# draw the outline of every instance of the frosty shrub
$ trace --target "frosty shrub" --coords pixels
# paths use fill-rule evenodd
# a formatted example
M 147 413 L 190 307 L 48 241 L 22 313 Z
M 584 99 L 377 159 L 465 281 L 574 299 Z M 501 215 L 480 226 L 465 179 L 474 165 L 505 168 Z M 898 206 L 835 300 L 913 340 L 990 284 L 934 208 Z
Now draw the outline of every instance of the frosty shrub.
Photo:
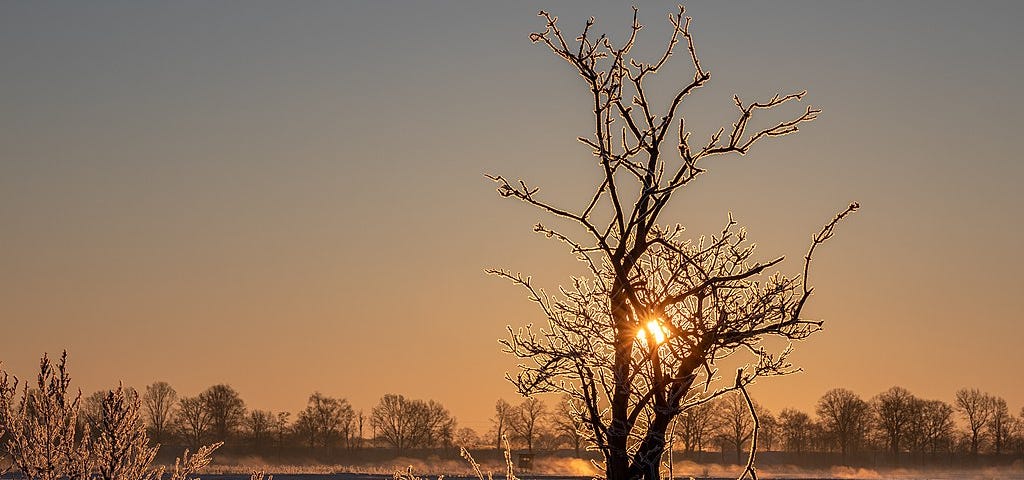
M 92 449 L 93 459 L 100 478 L 104 480 L 139 479 L 149 480 L 157 478 L 157 471 L 150 467 L 159 449 L 159 445 L 150 446 L 148 437 L 139 415 L 139 399 L 127 399 L 121 385 L 116 390 L 108 391 L 102 403 L 102 412 L 93 429 L 97 436 Z
M 30 389 L 27 383 L 23 386 L 21 396 L 17 399 L 18 379 L 0 370 L 0 415 L 9 437 L 6 442 L 5 448 L 13 464 L 30 480 L 54 480 L 67 477 L 77 477 L 88 470 L 88 455 L 85 449 L 87 442 L 76 446 L 76 426 L 81 396 L 80 392 L 70 396 L 68 390 L 71 379 L 66 370 L 66 351 L 55 367 L 45 355 L 41 358 L 36 387 Z
M 168 480 L 184 480 L 191 477 L 197 472 L 211 463 L 213 458 L 212 456 L 213 452 L 223 445 L 223 441 L 213 444 L 200 447 L 192 455 L 188 449 L 183 453 L 182 457 L 177 458 Z M 163 478 L 164 469 L 161 466 L 160 473 L 156 478 Z
M 120 386 L 104 395 L 100 417 L 87 421 L 80 439 L 76 435 L 81 393 L 69 394 L 70 377 L 66 369 L 65 351 L 55 368 L 45 354 L 41 360 L 36 389 L 23 386 L 21 395 L 18 399 L 18 380 L 0 369 L 0 429 L 9 432 L 9 438 L 4 446 L 14 465 L 30 480 L 84 480 L 98 478 L 105 480 L 157 480 L 165 478 L 166 467 L 152 465 L 160 445 L 152 445 L 140 416 L 140 399 Z M 212 461 L 212 453 L 223 444 L 219 443 L 199 448 L 192 455 L 188 450 L 176 461 L 168 479 L 175 480 L 190 478 Z

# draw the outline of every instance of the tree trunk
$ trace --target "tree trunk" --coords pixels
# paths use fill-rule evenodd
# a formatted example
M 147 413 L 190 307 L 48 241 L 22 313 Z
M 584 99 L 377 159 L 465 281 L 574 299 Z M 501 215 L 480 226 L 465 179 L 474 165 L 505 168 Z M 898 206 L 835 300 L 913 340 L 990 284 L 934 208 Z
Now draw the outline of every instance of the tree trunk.
M 641 478 L 645 480 L 660 480 L 660 461 L 666 445 L 666 432 L 672 417 L 665 414 L 656 414 L 648 429 L 645 437 L 633 457 L 632 466 L 630 470 L 631 478 Z
M 606 461 L 606 480 L 629 480 L 629 467 L 630 461 L 627 448 L 629 435 L 631 429 L 628 420 L 629 399 L 632 387 L 629 381 L 634 337 L 631 330 L 630 312 L 627 296 L 621 280 L 616 277 L 610 297 L 613 321 L 616 329 L 614 343 L 615 348 L 613 373 L 614 389 L 611 407 L 611 421 L 608 436 L 609 455 Z

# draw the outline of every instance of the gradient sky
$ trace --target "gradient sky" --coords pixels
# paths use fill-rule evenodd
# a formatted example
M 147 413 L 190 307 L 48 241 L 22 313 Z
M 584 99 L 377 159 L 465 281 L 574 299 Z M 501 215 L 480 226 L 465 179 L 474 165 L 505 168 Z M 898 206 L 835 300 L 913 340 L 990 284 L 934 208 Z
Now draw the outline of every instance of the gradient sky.
M 314 390 L 345 398 L 366 411 L 386 392 L 445 402 L 463 424 L 484 430 L 495 399 L 515 397 L 503 376 L 514 364 L 496 344 L 506 325 L 540 320 L 520 290 L 482 272 L 494 265 L 527 272 L 551 288 L 579 268 L 561 246 L 530 233 L 540 214 L 496 195 L 484 172 L 526 177 L 554 198 L 578 199 L 595 177 L 587 150 L 573 140 L 589 131 L 586 93 L 566 65 L 526 37 L 543 26 L 535 11 L 548 8 L 574 33 L 591 14 L 618 40 L 629 26 L 630 2 L 25 2 L 0 3 L 0 286 L 1 358 L 11 371 L 28 376 L 41 353 L 69 349 L 76 383 L 87 392 L 122 381 L 137 386 L 164 379 L 188 396 L 214 383 L 229 382 L 252 407 L 297 411 Z M 867 397 L 898 383 L 922 397 L 951 400 L 956 389 L 970 385 L 1006 397 L 1015 413 L 1024 402 L 1024 383 L 1020 379 L 1024 272 L 1019 114 L 1024 108 L 1023 8 L 1019 2 L 700 2 L 687 4 L 699 52 L 713 79 L 684 111 L 698 139 L 732 119 L 731 94 L 752 98 L 805 88 L 823 115 L 797 135 L 764 143 L 750 155 L 709 164 L 710 172 L 662 219 L 686 224 L 695 234 L 716 232 L 731 210 L 768 257 L 785 252 L 794 273 L 812 232 L 852 199 L 864 207 L 817 256 L 811 314 L 827 319 L 825 331 L 799 346 L 794 359 L 807 370 L 802 375 L 758 382 L 752 393 L 772 410 L 793 406 L 808 410 L 826 389 L 843 385 Z M 673 2 L 641 2 L 640 54 L 653 55 L 664 42 Z M 691 75 L 682 56 L 651 87 L 663 95 Z

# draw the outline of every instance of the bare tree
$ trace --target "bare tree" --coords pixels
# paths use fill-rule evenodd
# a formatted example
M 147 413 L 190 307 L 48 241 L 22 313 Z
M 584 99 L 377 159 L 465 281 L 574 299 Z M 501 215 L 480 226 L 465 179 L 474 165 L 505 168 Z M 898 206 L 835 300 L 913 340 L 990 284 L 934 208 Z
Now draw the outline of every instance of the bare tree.
M 422 406 L 417 409 L 419 420 L 415 423 L 419 426 L 416 437 L 421 447 L 440 447 L 451 448 L 456 425 L 455 419 L 451 414 L 442 404 L 433 400 L 425 401 L 415 401 Z
M 498 399 L 495 405 L 495 414 L 491 420 L 495 433 L 495 449 L 500 451 L 501 447 L 502 439 L 506 437 L 507 433 L 508 425 L 514 409 L 513 406 L 503 399 Z
M 992 414 L 992 403 L 988 395 L 977 389 L 961 389 L 956 394 L 956 408 L 964 417 L 967 422 L 970 436 L 970 445 L 972 455 L 977 456 L 982 438 L 983 429 L 990 421 Z
M 244 424 L 252 444 L 252 448 L 257 452 L 262 451 L 266 442 L 272 431 L 276 417 L 273 412 L 265 410 L 251 410 L 245 419 Z
M 908 420 L 904 435 L 901 443 L 903 450 L 912 455 L 923 455 L 927 449 L 928 445 L 928 441 L 926 429 L 926 414 L 925 410 L 928 404 L 927 400 L 915 397 L 911 406 L 910 418 Z
M 766 410 L 758 414 L 758 418 L 760 425 L 758 434 L 759 443 L 761 444 L 760 448 L 764 451 L 770 452 L 777 443 L 781 433 L 781 426 L 777 418 L 769 411 Z
M 357 429 L 357 416 L 354 410 L 349 405 L 348 408 L 343 410 L 343 416 L 340 428 L 340 435 L 344 448 L 351 449 L 349 450 L 356 448 L 359 442 Z M 341 399 L 347 405 L 347 400 Z
M 1016 417 L 1011 417 L 1007 427 L 1008 437 L 1007 448 L 1018 456 L 1024 456 L 1024 421 Z
M 574 449 L 574 454 L 578 459 L 581 455 L 581 450 L 584 446 L 583 443 L 585 439 L 582 406 L 575 403 L 571 396 L 565 395 L 557 405 L 552 418 L 552 425 L 557 434 L 570 446 Z
M 326 396 L 316 391 L 309 397 L 307 407 L 298 415 L 298 422 L 308 426 L 312 447 L 318 441 L 323 448 L 328 449 L 347 435 L 355 415 L 354 411 L 347 400 Z
M 954 433 L 956 428 L 953 416 L 953 407 L 941 400 L 919 400 L 919 404 L 914 417 L 911 421 L 913 430 L 919 437 L 916 442 L 916 450 L 922 453 L 936 454 L 942 451 L 948 451 L 952 445 Z
M 916 414 L 917 400 L 910 392 L 901 387 L 895 386 L 875 397 L 872 403 L 878 422 L 879 429 L 883 434 L 889 450 L 897 462 L 903 446 L 901 443 L 907 435 L 912 419 Z
M 292 426 L 292 432 L 296 437 L 304 440 L 310 449 L 316 448 L 317 444 L 317 430 L 314 424 L 314 420 L 312 415 L 305 415 L 300 412 Z
M 355 448 L 362 448 L 364 440 L 364 423 L 366 419 L 363 410 L 360 410 L 356 416 L 356 420 L 358 428 L 358 437 L 356 441 Z
M 482 443 L 479 434 L 473 429 L 469 427 L 461 427 L 456 430 L 453 440 L 456 445 L 464 449 L 469 449 L 478 447 Z
M 743 462 L 742 454 L 745 446 L 750 440 L 753 433 L 754 419 L 750 414 L 747 404 L 743 396 L 738 394 L 725 396 L 718 399 L 716 413 L 718 417 L 718 436 L 721 441 L 732 448 L 736 455 L 736 464 Z
M 846 462 L 848 452 L 855 450 L 871 428 L 872 412 L 868 403 L 851 391 L 843 388 L 837 388 L 827 391 L 819 400 L 817 406 L 817 414 L 823 423 L 824 428 L 832 434 L 839 446 L 843 463 Z
M 821 422 L 811 418 L 805 434 L 807 447 L 806 451 L 813 452 L 831 452 L 834 443 L 831 438 L 831 434 L 822 426 Z
M 173 415 L 173 411 L 177 397 L 177 392 L 168 382 L 158 381 L 147 386 L 142 401 L 152 438 L 157 442 L 162 442 L 170 425 Z
M 239 394 L 228 384 L 219 384 L 210 387 L 199 395 L 205 409 L 209 417 L 211 425 L 211 433 L 216 441 L 225 441 L 235 434 L 236 430 L 240 427 L 245 417 L 245 405 Z
M 178 407 L 175 412 L 174 423 L 181 437 L 193 448 L 199 448 L 209 435 L 212 424 L 211 418 L 207 410 L 203 401 L 198 397 L 182 397 L 178 402 Z
M 707 140 L 694 144 L 679 112 L 685 99 L 711 78 L 699 60 L 682 7 L 670 17 L 672 32 L 664 52 L 650 63 L 630 55 L 641 26 L 634 11 L 632 31 L 621 46 L 591 32 L 594 22 L 591 18 L 573 43 L 565 38 L 554 16 L 542 11 L 546 30 L 531 35 L 531 40 L 544 44 L 578 74 L 591 94 L 588 107 L 593 110 L 593 136 L 578 138 L 595 155 L 602 180 L 578 207 L 555 205 L 540 195 L 538 187 L 492 175 L 500 195 L 519 200 L 583 230 L 582 236 L 538 223 L 534 230 L 566 243 L 590 271 L 589 278 L 578 278 L 555 299 L 533 285 L 528 277 L 502 270 L 491 271 L 526 288 L 531 299 L 539 304 L 549 324 L 544 330 L 511 330 L 505 345 L 510 353 L 528 361 L 512 381 L 523 395 L 550 391 L 568 393 L 584 406 L 589 439 L 605 458 L 605 476 L 610 480 L 657 479 L 669 424 L 682 412 L 728 390 L 741 388 L 760 376 L 793 372 L 787 360 L 789 348 L 771 354 L 761 343 L 766 336 L 800 341 L 820 329 L 821 321 L 806 319 L 801 313 L 812 291 L 806 279 L 814 249 L 830 237 L 837 222 L 858 207 L 853 203 L 814 236 L 801 275 L 791 278 L 778 274 L 759 280 L 766 271 L 777 266 L 783 259 L 755 260 L 752 246 L 731 219 L 719 235 L 693 241 L 683 238 L 682 226 L 663 226 L 661 217 L 675 194 L 701 176 L 712 159 L 729 154 L 747 154 L 760 139 L 787 135 L 818 116 L 819 110 L 807 106 L 801 113 L 760 130 L 748 128 L 754 115 L 804 99 L 804 92 L 775 96 L 764 102 L 750 102 L 734 97 L 738 117 L 730 129 L 721 129 Z M 658 113 L 647 90 L 648 81 L 660 71 L 682 40 L 695 73 Z M 739 350 L 754 353 L 753 365 L 744 369 L 736 383 L 709 389 L 691 387 L 714 382 L 717 362 Z M 669 158 L 669 149 L 678 151 L 678 158 Z
M 435 401 L 410 400 L 401 395 L 385 394 L 371 412 L 371 424 L 375 429 L 378 437 L 400 452 L 410 448 L 431 447 L 441 445 L 450 445 L 454 435 L 455 423 L 448 410 Z
M 793 452 L 799 455 L 806 450 L 809 440 L 808 436 L 810 431 L 812 422 L 810 417 L 806 413 L 790 408 L 781 410 L 779 418 L 782 434 L 787 451 Z
M 289 418 L 291 413 L 287 412 L 278 412 L 272 425 L 272 431 L 274 435 L 276 443 L 276 447 L 280 450 L 285 444 L 286 438 L 290 431 Z
M 79 427 L 84 427 L 87 425 L 93 425 L 99 422 L 103 413 L 103 404 L 108 392 L 107 390 L 99 390 L 81 398 L 78 419 Z M 80 432 L 85 430 L 80 428 Z M 96 432 L 90 432 L 95 435 Z
M 549 453 L 557 451 L 564 443 L 564 438 L 552 429 L 546 428 L 550 425 L 545 425 L 545 428 L 539 430 L 533 443 L 534 451 Z
M 511 419 L 510 426 L 517 438 L 521 439 L 526 446 L 528 452 L 532 453 L 535 440 L 539 437 L 542 432 L 543 423 L 547 415 L 547 409 L 543 402 L 536 398 L 527 398 L 514 409 Z
M 989 435 L 992 439 L 994 453 L 998 456 L 1004 452 L 1004 448 L 1009 440 L 1013 419 L 1009 412 L 1005 399 L 995 396 L 989 396 L 991 414 L 988 426 Z
M 683 440 L 685 452 L 703 451 L 705 443 L 717 426 L 716 402 L 706 402 L 688 409 L 678 418 L 677 431 Z

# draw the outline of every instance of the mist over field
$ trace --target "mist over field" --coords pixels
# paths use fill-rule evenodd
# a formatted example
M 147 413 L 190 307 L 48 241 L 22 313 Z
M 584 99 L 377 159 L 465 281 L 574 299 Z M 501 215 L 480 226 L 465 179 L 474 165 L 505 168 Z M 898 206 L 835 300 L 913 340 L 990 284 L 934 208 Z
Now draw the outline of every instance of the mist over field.
M 404 473 L 410 471 L 425 478 L 443 477 L 449 479 L 475 479 L 474 473 L 465 463 L 432 459 L 397 459 L 378 465 L 321 465 L 317 466 L 281 465 L 256 461 L 238 465 L 226 465 L 208 469 L 202 478 L 230 480 L 248 479 L 251 469 L 270 472 L 280 480 L 376 480 L 393 478 L 396 472 Z M 925 480 L 986 480 L 1004 479 L 1011 480 L 1024 478 L 1024 465 L 1018 463 L 1011 466 L 975 468 L 874 468 L 840 467 L 814 468 L 789 465 L 771 465 L 758 469 L 758 477 L 776 479 Z M 518 472 L 517 477 L 524 479 L 558 480 L 563 479 L 589 479 L 599 471 L 588 462 L 565 458 L 548 460 L 529 472 Z M 699 464 L 692 462 L 679 462 L 674 464 L 674 478 L 689 479 L 736 479 L 742 472 L 742 467 L 716 464 Z M 494 478 L 505 479 L 505 466 L 495 463 L 482 465 L 485 473 L 492 472 Z

